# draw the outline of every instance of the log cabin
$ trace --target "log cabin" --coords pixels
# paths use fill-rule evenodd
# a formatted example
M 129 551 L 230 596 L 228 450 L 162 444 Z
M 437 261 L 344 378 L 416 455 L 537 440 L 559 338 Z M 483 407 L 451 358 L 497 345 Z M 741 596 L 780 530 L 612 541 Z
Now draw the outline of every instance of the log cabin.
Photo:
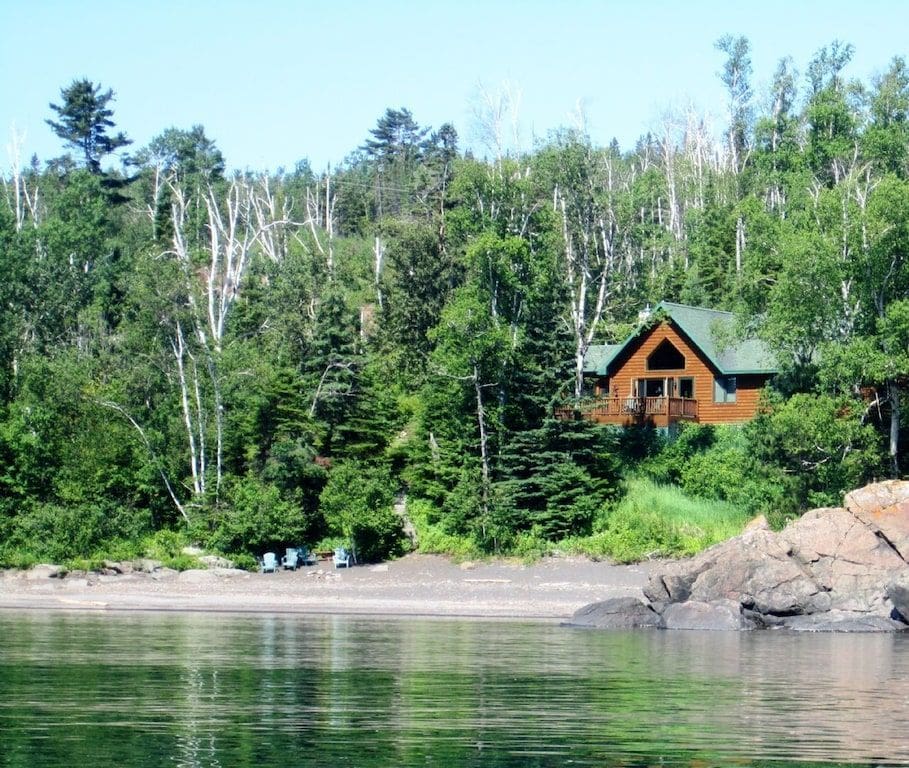
M 581 418 L 601 423 L 623 426 L 646 425 L 672 432 L 680 422 L 688 421 L 706 424 L 732 424 L 748 421 L 756 415 L 760 391 L 777 370 L 771 351 L 758 339 L 739 339 L 735 332 L 735 319 L 732 313 L 663 301 L 653 310 L 642 313 L 638 327 L 623 343 L 614 345 L 590 345 L 585 358 L 585 378 L 589 383 L 592 396 L 576 405 L 556 409 L 555 416 L 561 419 Z

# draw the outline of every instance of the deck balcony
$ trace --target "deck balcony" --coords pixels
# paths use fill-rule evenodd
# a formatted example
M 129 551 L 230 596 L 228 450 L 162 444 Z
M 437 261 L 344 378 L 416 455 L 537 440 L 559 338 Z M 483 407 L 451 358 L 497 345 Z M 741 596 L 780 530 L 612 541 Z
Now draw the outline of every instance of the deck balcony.
M 609 397 L 586 400 L 575 405 L 556 407 L 554 414 L 555 418 L 561 420 L 573 420 L 578 418 L 599 423 L 625 426 L 649 424 L 658 427 L 666 427 L 680 420 L 698 421 L 698 400 L 689 398 L 657 396 L 653 397 Z

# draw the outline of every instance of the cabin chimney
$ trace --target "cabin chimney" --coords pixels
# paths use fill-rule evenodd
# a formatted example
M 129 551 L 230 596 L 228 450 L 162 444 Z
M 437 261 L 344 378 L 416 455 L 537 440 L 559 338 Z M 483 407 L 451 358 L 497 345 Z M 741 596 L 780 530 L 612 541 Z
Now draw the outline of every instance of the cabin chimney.
M 643 324 L 651 317 L 652 311 L 649 302 L 645 308 L 638 313 L 638 320 L 639 324 Z

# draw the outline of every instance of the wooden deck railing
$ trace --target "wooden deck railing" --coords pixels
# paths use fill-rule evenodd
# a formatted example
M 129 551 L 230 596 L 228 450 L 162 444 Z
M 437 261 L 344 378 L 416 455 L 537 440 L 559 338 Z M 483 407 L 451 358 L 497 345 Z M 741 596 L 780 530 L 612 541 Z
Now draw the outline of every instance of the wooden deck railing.
M 555 418 L 563 420 L 575 419 L 575 414 L 579 414 L 581 418 L 598 421 L 619 422 L 626 420 L 654 416 L 666 416 L 670 419 L 698 419 L 698 401 L 690 398 L 660 397 L 609 397 L 583 401 L 575 406 L 563 406 L 555 408 Z

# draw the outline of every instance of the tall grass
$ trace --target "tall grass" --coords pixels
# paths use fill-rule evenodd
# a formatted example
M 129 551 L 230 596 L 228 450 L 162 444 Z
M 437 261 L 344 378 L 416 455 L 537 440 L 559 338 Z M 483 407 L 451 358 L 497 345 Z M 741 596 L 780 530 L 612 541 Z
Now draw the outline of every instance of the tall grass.
M 729 502 L 700 499 L 687 494 L 677 486 L 659 484 L 647 478 L 632 478 L 626 482 L 626 493 L 618 503 L 602 512 L 591 535 L 570 538 L 557 543 L 547 542 L 536 530 L 526 531 L 515 536 L 505 554 L 530 560 L 553 553 L 578 554 L 625 563 L 634 562 L 657 557 L 681 557 L 693 555 L 712 545 L 741 533 L 750 516 L 749 512 Z M 418 548 L 420 552 L 445 554 L 459 558 L 482 556 L 480 548 L 470 537 L 449 534 L 432 522 L 431 505 L 423 500 L 414 500 L 409 506 L 409 513 L 418 534 Z
M 726 502 L 705 500 L 689 496 L 676 486 L 657 484 L 648 479 L 634 478 L 627 481 L 627 493 L 614 507 L 605 511 L 598 521 L 595 533 L 587 537 L 572 539 L 564 542 L 563 549 L 596 557 L 603 557 L 620 562 L 633 562 L 655 557 L 671 557 L 690 556 L 714 544 L 741 533 L 749 518 L 748 512 Z

